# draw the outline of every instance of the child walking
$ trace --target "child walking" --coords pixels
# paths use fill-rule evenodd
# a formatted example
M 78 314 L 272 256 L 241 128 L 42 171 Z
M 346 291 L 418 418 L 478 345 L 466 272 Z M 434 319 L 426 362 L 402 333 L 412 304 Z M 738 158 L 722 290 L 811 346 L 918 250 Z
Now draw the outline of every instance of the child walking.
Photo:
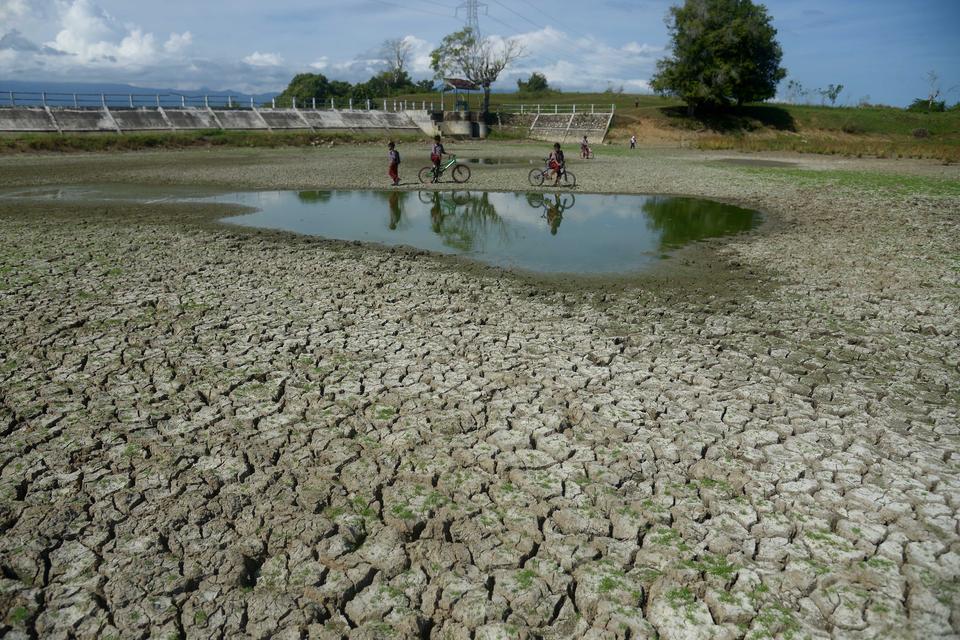
M 399 165 L 401 161 L 399 152 L 395 148 L 396 144 L 392 141 L 388 143 L 388 151 L 389 165 L 388 174 L 392 181 L 392 186 L 399 186 Z

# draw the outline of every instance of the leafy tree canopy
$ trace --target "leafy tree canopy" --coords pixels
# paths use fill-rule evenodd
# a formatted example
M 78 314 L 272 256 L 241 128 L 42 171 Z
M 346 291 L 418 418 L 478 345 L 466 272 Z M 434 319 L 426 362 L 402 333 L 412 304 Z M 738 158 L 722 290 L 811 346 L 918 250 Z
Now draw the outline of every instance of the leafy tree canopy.
M 434 82 L 428 79 L 414 83 L 405 70 L 388 69 L 375 75 L 365 82 L 354 84 L 339 80 L 328 80 L 323 74 L 305 73 L 296 75 L 291 81 L 288 86 L 276 99 L 279 104 L 290 104 L 295 97 L 297 105 L 305 106 L 312 103 L 314 99 L 320 104 L 332 99 L 351 98 L 355 100 L 361 100 L 382 98 L 403 93 L 432 91 Z
M 518 40 L 510 39 L 497 44 L 489 38 L 481 38 L 469 28 L 445 36 L 439 47 L 431 52 L 431 66 L 438 78 L 454 75 L 462 77 L 482 87 L 484 92 L 483 111 L 488 112 L 491 87 L 504 69 L 523 55 L 523 49 Z
M 773 98 L 778 82 L 786 76 L 786 70 L 781 67 L 782 50 L 775 38 L 777 32 L 765 7 L 746 0 L 685 0 L 684 5 L 671 7 L 667 22 L 672 37 L 672 57 L 659 60 L 650 86 L 659 93 L 678 96 L 693 110 L 702 107 L 719 107 Z
M 529 94 L 544 94 L 552 91 L 548 84 L 547 78 L 542 74 L 538 72 L 533 72 L 527 81 L 517 79 L 518 90 L 522 93 Z

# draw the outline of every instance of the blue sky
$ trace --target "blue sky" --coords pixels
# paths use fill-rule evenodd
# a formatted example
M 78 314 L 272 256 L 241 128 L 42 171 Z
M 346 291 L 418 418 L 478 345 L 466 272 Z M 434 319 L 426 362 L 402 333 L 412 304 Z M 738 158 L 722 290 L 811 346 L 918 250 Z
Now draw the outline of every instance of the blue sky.
M 378 50 L 386 38 L 405 38 L 411 45 L 410 71 L 415 78 L 429 77 L 428 54 L 446 34 L 463 26 L 463 11 L 456 15 L 457 0 L 167 0 L 158 3 L 129 0 L 0 0 L 0 89 L 4 80 L 119 82 L 147 86 L 265 91 L 282 89 L 296 71 L 320 71 L 329 77 L 360 82 L 381 68 Z M 960 102 L 960 0 L 771 0 L 765 3 L 777 27 L 789 76 L 810 90 L 836 83 L 845 85 L 837 104 L 878 103 L 903 105 L 929 92 L 928 72 L 935 71 L 948 103 Z M 655 0 L 488 0 L 480 15 L 481 32 L 495 38 L 518 37 L 528 54 L 501 78 L 500 88 L 515 87 L 515 80 L 538 70 L 554 85 L 567 90 L 623 89 L 628 92 L 645 92 L 657 59 L 666 55 L 670 40 L 664 20 L 671 2 Z

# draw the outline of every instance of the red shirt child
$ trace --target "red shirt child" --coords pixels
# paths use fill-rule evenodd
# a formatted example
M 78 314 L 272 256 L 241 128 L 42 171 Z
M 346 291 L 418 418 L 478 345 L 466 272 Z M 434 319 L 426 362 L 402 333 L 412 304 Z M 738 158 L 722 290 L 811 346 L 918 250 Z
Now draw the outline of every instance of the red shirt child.
M 388 151 L 389 165 L 388 174 L 392 181 L 393 186 L 399 186 L 399 175 L 398 170 L 400 162 L 400 154 L 395 148 L 395 143 L 391 141 L 388 145 Z
M 439 167 L 443 155 L 447 154 L 441 142 L 440 136 L 434 136 L 434 143 L 431 152 L 431 161 L 435 167 Z

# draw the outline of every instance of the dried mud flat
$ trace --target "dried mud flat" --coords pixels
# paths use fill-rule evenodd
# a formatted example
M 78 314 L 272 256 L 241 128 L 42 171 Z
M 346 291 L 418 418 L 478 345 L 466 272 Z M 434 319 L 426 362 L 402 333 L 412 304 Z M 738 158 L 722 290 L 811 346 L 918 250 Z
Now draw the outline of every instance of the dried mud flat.
M 0 202 L 0 635 L 7 638 L 279 637 L 284 638 L 954 638 L 960 630 L 960 370 L 960 198 L 791 181 L 789 177 L 713 162 L 718 157 L 670 150 L 576 165 L 579 181 L 597 191 L 683 193 L 733 200 L 768 212 L 770 223 L 760 232 L 706 245 L 675 259 L 685 271 L 611 283 L 542 282 L 407 251 L 364 247 L 226 227 L 211 222 L 222 210 L 178 204 Z M 0 157 L 0 186 L 105 182 L 292 188 L 383 186 L 382 149 Z M 473 167 L 478 188 L 523 189 L 523 171 Z M 896 165 L 957 180 L 956 169 L 887 162 L 877 172 Z M 790 158 L 818 169 L 836 165 L 831 159 Z M 531 155 L 531 148 L 503 146 L 496 155 Z

